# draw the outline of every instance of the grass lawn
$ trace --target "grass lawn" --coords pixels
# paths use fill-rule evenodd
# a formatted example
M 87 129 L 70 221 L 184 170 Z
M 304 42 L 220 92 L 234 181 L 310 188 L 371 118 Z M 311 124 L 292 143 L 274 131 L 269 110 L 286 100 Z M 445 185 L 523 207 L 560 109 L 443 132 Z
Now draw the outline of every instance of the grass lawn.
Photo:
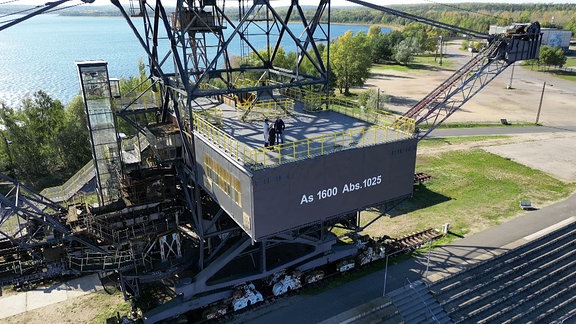
M 398 237 L 429 228 L 439 228 L 445 223 L 451 223 L 451 232 L 463 236 L 476 233 L 515 217 L 524 212 L 518 207 L 521 199 L 530 199 L 536 206 L 543 206 L 567 197 L 576 189 L 576 183 L 567 184 L 538 171 L 480 149 L 470 149 L 418 155 L 416 170 L 432 175 L 432 179 L 415 189 L 413 197 L 405 201 L 394 210 L 371 225 L 365 232 L 373 236 L 384 236 Z M 385 261 L 379 260 L 344 277 L 338 277 L 327 284 L 314 288 L 305 288 L 303 294 L 315 294 L 382 269 Z M 455 138 L 429 139 L 420 142 L 420 146 L 439 148 L 456 144 L 506 138 L 508 136 L 475 136 Z M 362 221 L 364 225 L 380 214 L 377 207 L 362 212 Z M 392 264 L 400 262 L 411 257 L 415 254 L 426 253 L 428 246 L 410 253 L 389 260 Z M 450 235 L 434 242 L 433 247 L 441 246 L 449 243 L 457 237 Z M 336 230 L 336 234 L 344 233 Z
M 380 71 L 391 70 L 403 72 L 409 71 L 412 69 L 408 66 L 407 66 L 396 64 L 375 64 L 372 66 L 372 70 Z
M 554 68 L 549 68 L 551 69 L 547 70 L 543 68 L 540 72 L 550 74 L 558 78 L 576 82 L 576 72 L 571 72 L 562 70 L 558 70 Z M 573 68 L 576 67 L 576 58 L 569 58 L 564 66 Z M 533 66 L 529 64 L 523 64 L 522 67 L 526 69 L 529 69 L 534 71 L 538 71 L 538 67 L 537 66 Z
M 416 170 L 431 175 L 432 179 L 415 190 L 413 197 L 404 202 L 386 216 L 377 221 L 365 231 L 374 236 L 387 235 L 397 237 L 427 228 L 440 228 L 443 223 L 450 223 L 452 232 L 461 235 L 476 233 L 492 226 L 497 225 L 522 213 L 518 206 L 521 199 L 529 199 L 537 206 L 543 206 L 566 197 L 576 189 L 576 183 L 566 184 L 540 171 L 532 169 L 502 157 L 477 149 L 471 149 L 424 155 L 418 155 Z M 362 221 L 366 223 L 381 213 L 377 207 L 364 211 Z M 452 139 L 448 141 L 465 141 L 466 139 L 459 140 Z M 439 145 L 432 142 L 424 145 Z
M 556 70 L 552 71 L 552 70 L 547 73 L 553 74 L 556 77 L 567 80 L 572 81 L 576 81 L 576 72 L 571 72 L 560 70 Z
M 453 61 L 450 60 L 443 56 L 442 65 L 439 64 L 439 57 L 435 59 L 434 55 L 430 54 L 425 54 L 427 55 L 422 55 L 414 57 L 414 61 L 411 63 L 414 64 L 426 65 L 438 67 L 448 68 L 448 69 L 453 67 Z
M 120 292 L 110 295 L 103 291 L 99 291 L 60 302 L 49 306 L 35 309 L 3 319 L 2 322 L 8 324 L 15 323 L 91 323 L 98 324 L 105 323 L 108 318 L 115 316 L 118 311 L 121 315 L 126 315 L 130 312 L 131 307 L 129 302 L 124 301 L 123 296 Z
M 443 60 L 443 64 L 441 65 L 435 60 L 434 55 L 427 54 L 425 55 L 415 56 L 413 61 L 406 65 L 394 64 L 374 64 L 371 69 L 378 71 L 391 70 L 403 72 L 411 71 L 416 70 L 429 70 L 434 67 L 452 68 L 453 62 L 445 58 Z

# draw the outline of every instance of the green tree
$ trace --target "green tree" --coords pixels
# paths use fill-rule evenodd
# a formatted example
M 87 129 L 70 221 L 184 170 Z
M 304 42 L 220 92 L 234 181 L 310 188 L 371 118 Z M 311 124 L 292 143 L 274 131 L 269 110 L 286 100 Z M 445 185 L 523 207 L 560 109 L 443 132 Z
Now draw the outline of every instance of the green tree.
M 413 56 L 420 51 L 420 45 L 418 39 L 414 37 L 410 37 L 403 40 L 395 47 L 394 52 L 394 59 L 398 62 L 405 65 L 409 62 L 413 60 Z
M 286 53 L 284 47 L 280 46 L 277 51 L 275 58 L 274 56 L 273 66 L 289 70 L 292 70 L 296 65 L 296 53 Z M 263 57 L 267 57 L 267 55 Z
M 60 184 L 66 180 L 90 159 L 90 151 L 89 138 L 82 99 L 78 95 L 66 109 L 59 100 L 55 100 L 43 91 L 39 91 L 24 99 L 20 109 L 15 109 L 2 104 L 0 108 L 0 123 L 3 129 L 2 134 L 6 140 L 1 157 L 5 166 L 12 164 L 12 174 L 17 178 L 33 188 L 38 190 Z
M 545 45 L 546 46 L 541 46 L 539 56 L 539 63 L 544 65 L 562 67 L 566 63 L 567 59 L 565 54 L 563 50 L 559 48 Z
M 368 110 L 385 110 L 385 103 L 389 100 L 388 96 L 378 89 L 370 89 L 361 93 L 358 99 L 360 105 L 364 107 Z
M 413 54 L 418 54 L 422 52 L 428 52 L 435 51 L 437 43 L 436 39 L 438 35 L 435 30 L 423 24 L 419 23 L 412 23 L 404 28 L 403 33 L 405 38 L 415 38 L 418 43 L 418 51 Z
M 12 142 L 9 147 L 13 164 L 15 176 L 22 179 L 32 187 L 41 188 L 55 179 L 57 174 L 65 167 L 65 157 L 61 149 L 62 147 L 58 141 L 58 136 L 64 127 L 65 113 L 64 108 L 60 101 L 52 99 L 49 95 L 42 91 L 38 91 L 31 96 L 23 100 L 21 109 L 17 110 L 4 106 L 0 114 L 0 123 L 5 127 L 5 135 Z
M 120 79 L 120 91 L 122 96 L 130 95 L 134 96 L 138 95 L 148 89 L 151 84 L 147 76 L 147 71 L 144 63 L 141 57 L 138 61 L 138 69 L 139 71 L 138 76 L 132 76 L 128 78 L 124 78 L 124 77 Z
M 67 178 L 85 165 L 91 158 L 90 138 L 85 111 L 84 103 L 81 96 L 77 96 L 66 106 L 65 117 L 65 122 L 60 133 L 57 138 L 63 155 L 65 158 L 65 177 Z
M 380 61 L 394 61 L 394 49 L 405 37 L 403 33 L 397 30 L 388 33 L 383 36 L 383 44 L 380 50 Z
M 380 26 L 372 25 L 369 30 L 367 36 L 370 43 L 372 58 L 373 63 L 382 63 L 384 59 L 384 53 L 386 53 L 388 45 L 386 44 L 385 34 L 383 34 Z
M 331 47 L 331 59 L 332 71 L 336 79 L 336 84 L 340 92 L 346 95 L 350 94 L 349 89 L 353 86 L 362 84 L 369 77 L 369 70 L 372 62 L 371 49 L 367 37 L 364 33 L 360 33 L 353 35 L 352 31 L 348 31 L 343 35 L 339 37 Z
M 576 19 L 573 19 L 567 23 L 564 27 L 565 30 L 571 30 L 573 34 L 573 37 L 576 36 Z

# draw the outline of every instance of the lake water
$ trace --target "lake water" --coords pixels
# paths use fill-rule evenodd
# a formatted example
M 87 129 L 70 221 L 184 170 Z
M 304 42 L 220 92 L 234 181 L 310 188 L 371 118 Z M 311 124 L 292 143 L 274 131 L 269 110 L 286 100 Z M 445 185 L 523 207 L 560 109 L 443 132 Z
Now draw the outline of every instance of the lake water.
M 54 98 L 66 103 L 79 93 L 79 84 L 75 62 L 85 60 L 104 60 L 108 62 L 109 73 L 111 77 L 126 77 L 138 74 L 137 63 L 140 58 L 145 58 L 146 54 L 125 20 L 119 17 L 71 17 L 52 15 L 40 15 L 0 32 L 0 100 L 12 107 L 20 106 L 22 98 L 39 90 L 44 90 Z M 335 38 L 349 30 L 354 32 L 367 31 L 370 26 L 346 25 L 332 25 L 330 37 Z M 232 42 L 229 47 L 229 54 L 240 55 L 239 42 Z M 303 27 L 291 24 L 297 36 Z M 141 18 L 133 20 L 137 27 L 142 28 Z M 227 28 L 226 33 L 232 33 L 231 28 Z M 262 44 L 258 49 L 264 48 L 266 44 Z

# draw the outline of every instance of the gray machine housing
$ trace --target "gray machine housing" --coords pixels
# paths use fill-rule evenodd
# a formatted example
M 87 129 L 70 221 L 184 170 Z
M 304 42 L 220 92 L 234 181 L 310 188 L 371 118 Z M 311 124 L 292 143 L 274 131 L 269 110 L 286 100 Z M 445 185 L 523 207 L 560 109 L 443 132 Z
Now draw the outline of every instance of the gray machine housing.
M 413 137 L 366 147 L 351 148 L 328 154 L 257 170 L 251 170 L 233 160 L 218 148 L 200 137 L 196 137 L 195 154 L 198 165 L 199 179 L 204 188 L 232 218 L 255 241 L 288 230 L 320 222 L 371 206 L 407 196 L 412 195 L 417 143 L 417 139 Z M 241 199 L 237 202 L 207 175 L 205 164 L 206 156 L 230 172 L 231 176 L 239 179 Z

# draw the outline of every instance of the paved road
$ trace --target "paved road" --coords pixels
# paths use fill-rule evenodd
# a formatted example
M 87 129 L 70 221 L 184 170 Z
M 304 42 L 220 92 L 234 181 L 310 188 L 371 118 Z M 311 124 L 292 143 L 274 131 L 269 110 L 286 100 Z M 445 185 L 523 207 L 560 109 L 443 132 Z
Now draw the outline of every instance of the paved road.
M 547 133 L 570 132 L 576 132 L 576 126 L 522 126 L 514 127 L 516 126 L 504 127 L 499 126 L 497 127 L 461 128 L 437 128 L 430 133 L 428 137 L 432 138 L 436 137 L 457 136 L 473 136 L 496 135 L 506 135 L 529 134 Z
M 529 212 L 520 217 L 472 236 L 456 240 L 448 246 L 434 250 L 430 254 L 430 260 L 428 264 L 426 256 L 416 259 L 411 259 L 397 265 L 389 267 L 388 273 L 387 292 L 405 286 L 407 280 L 414 281 L 425 277 L 432 280 L 445 276 L 461 267 L 490 257 L 516 247 L 528 241 L 533 233 L 543 234 L 552 230 L 557 223 L 576 221 L 576 194 L 572 194 L 567 200 L 554 204 L 543 209 Z M 336 315 L 344 311 L 362 304 L 382 295 L 383 291 L 384 271 L 382 270 L 316 295 L 299 295 L 281 299 L 268 306 L 240 315 L 235 319 L 234 323 L 273 323 L 277 324 L 288 323 L 316 323 Z

